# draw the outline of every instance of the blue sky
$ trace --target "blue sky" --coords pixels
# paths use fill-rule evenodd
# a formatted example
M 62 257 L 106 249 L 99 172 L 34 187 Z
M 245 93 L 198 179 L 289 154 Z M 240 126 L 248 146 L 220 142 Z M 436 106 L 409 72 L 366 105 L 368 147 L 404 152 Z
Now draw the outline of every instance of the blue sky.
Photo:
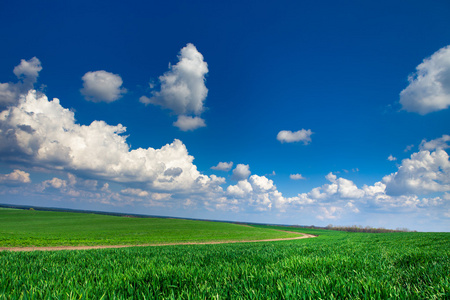
M 3 26 L 0 64 L 0 203 L 20 204 L 241 221 L 310 225 L 355 225 L 434 231 L 448 231 L 450 227 L 450 165 L 448 154 L 450 138 L 450 4 L 446 1 L 388 1 L 366 2 L 245 1 L 221 3 L 212 1 L 94 1 L 26 1 L 18 3 L 10 1 L 0 3 L 0 21 Z

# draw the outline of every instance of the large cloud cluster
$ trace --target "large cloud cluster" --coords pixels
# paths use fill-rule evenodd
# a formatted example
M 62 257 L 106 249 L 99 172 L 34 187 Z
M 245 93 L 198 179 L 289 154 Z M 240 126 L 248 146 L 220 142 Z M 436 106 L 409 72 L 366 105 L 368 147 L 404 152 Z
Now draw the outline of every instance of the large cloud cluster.
M 159 77 L 160 85 L 160 91 L 152 91 L 152 97 L 142 96 L 139 100 L 145 104 L 154 104 L 170 110 L 178 116 L 178 120 L 173 124 L 177 127 L 184 131 L 191 130 L 205 126 L 204 120 L 199 117 L 204 110 L 204 102 L 208 93 L 205 83 L 205 77 L 208 72 L 208 67 L 202 55 L 193 44 L 189 43 L 183 48 L 182 48 L 178 57 L 179 61 L 176 65 L 169 66 L 169 70 Z M 188 116 L 191 114 L 195 116 Z
M 113 126 L 109 125 L 102 121 L 95 121 L 88 125 L 80 125 L 75 122 L 74 113 L 61 106 L 58 99 L 49 100 L 45 95 L 39 95 L 36 91 L 32 90 L 19 101 L 18 105 L 10 107 L 0 114 L 0 151 L 3 157 L 7 156 L 10 160 L 23 161 L 51 169 L 64 170 L 112 181 L 134 183 L 157 190 L 189 190 L 198 185 L 197 179 L 200 175 L 184 144 L 179 139 L 158 149 L 148 148 L 131 150 L 126 142 L 126 138 L 122 135 L 127 129 L 120 124 Z

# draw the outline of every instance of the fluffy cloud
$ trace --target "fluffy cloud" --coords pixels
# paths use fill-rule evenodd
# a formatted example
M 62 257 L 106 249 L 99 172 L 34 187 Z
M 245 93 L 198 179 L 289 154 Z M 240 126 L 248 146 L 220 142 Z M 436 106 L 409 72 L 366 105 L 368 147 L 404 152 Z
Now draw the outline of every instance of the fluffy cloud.
M 210 167 L 212 168 L 210 169 L 223 171 L 227 171 L 231 170 L 232 166 L 233 166 L 233 162 L 219 162 L 217 166 Z
M 273 206 L 280 207 L 283 203 L 288 202 L 276 188 L 272 180 L 270 180 L 264 176 L 253 175 L 248 179 L 242 179 L 235 185 L 228 186 L 226 192 L 227 196 L 232 199 L 241 199 L 240 205 L 245 204 L 245 207 L 250 207 L 257 211 L 266 211 L 271 210 Z
M 75 123 L 74 113 L 62 107 L 57 99 L 49 101 L 45 95 L 39 95 L 34 91 L 30 91 L 26 97 L 22 97 L 17 106 L 10 107 L 6 110 L 0 113 L 0 152 L 3 158 L 18 161 L 22 161 L 50 169 L 64 170 L 91 177 L 122 183 L 136 183 L 151 189 L 166 191 L 200 189 L 209 184 L 210 178 L 198 180 L 201 175 L 193 163 L 193 157 L 189 155 L 184 144 L 178 140 L 159 149 L 150 148 L 130 150 L 123 134 L 127 129 L 120 124 L 113 126 L 109 125 L 102 121 L 95 121 L 88 125 L 80 125 Z
M 228 186 L 226 191 L 228 195 L 232 197 L 243 198 L 249 194 L 253 191 L 252 185 L 245 179 L 240 181 L 235 185 L 232 185 Z
M 192 131 L 201 127 L 206 127 L 205 121 L 202 118 L 198 117 L 194 117 L 182 115 L 179 115 L 177 121 L 173 123 L 173 125 L 183 131 Z
M 413 194 L 420 195 L 435 192 L 441 192 L 450 191 L 450 165 L 449 156 L 443 149 L 439 149 L 433 152 L 425 150 L 412 154 L 410 159 L 404 159 L 401 164 L 397 172 L 391 174 L 382 178 L 386 185 L 386 193 L 389 195 L 409 195 Z
M 301 141 L 306 145 L 310 143 L 311 142 L 311 138 L 310 136 L 314 133 L 309 129 L 307 130 L 303 129 L 295 132 L 289 131 L 284 130 L 279 132 L 276 139 L 282 143 L 286 142 L 287 143 L 297 142 Z
M 44 189 L 50 187 L 54 188 L 55 189 L 64 189 L 68 186 L 67 181 L 63 180 L 59 178 L 54 177 L 53 179 L 42 182 Z
M 109 103 L 117 100 L 122 97 L 123 94 L 126 93 L 126 89 L 121 87 L 123 83 L 122 79 L 119 75 L 101 70 L 93 72 L 88 72 L 82 77 L 83 83 L 83 88 L 79 91 L 84 95 L 86 100 L 94 102 L 105 102 Z
M 14 171 L 9 174 L 0 174 L 0 184 L 13 185 L 26 183 L 30 183 L 31 182 L 29 173 L 16 169 Z
M 152 91 L 152 97 L 141 96 L 140 102 L 147 104 L 154 104 L 171 110 L 177 115 L 185 115 L 192 114 L 199 116 L 204 110 L 204 102 L 208 94 L 208 90 L 205 85 L 205 77 L 208 72 L 208 67 L 202 55 L 193 44 L 188 43 L 184 48 L 182 48 L 178 57 L 179 61 L 176 65 L 169 65 L 169 70 L 159 77 L 160 85 L 160 91 Z M 191 118 L 189 125 L 186 125 L 188 120 L 184 117 L 173 124 L 181 129 L 191 130 L 204 126 L 204 121 L 199 118 Z M 195 120 L 195 128 L 193 126 Z M 183 120 L 185 125 L 183 126 Z
M 232 173 L 232 179 L 235 180 L 239 181 L 242 180 L 249 178 L 248 177 L 251 173 L 249 169 L 249 165 L 239 164 L 238 164 Z
M 15 67 L 13 71 L 17 78 L 18 78 L 19 82 L 15 83 L 0 83 L 0 111 L 10 105 L 15 105 L 19 99 L 20 95 L 28 92 L 29 89 L 33 88 L 33 85 L 36 83 L 39 73 L 42 69 L 40 61 L 35 57 L 27 61 L 22 59 L 20 64 Z
M 339 178 L 334 174 L 330 172 L 326 177 L 326 179 L 331 182 L 328 184 L 324 184 L 323 186 L 314 188 L 309 192 L 307 194 L 303 194 L 303 198 L 309 198 L 313 200 L 319 200 L 323 202 L 328 202 L 333 201 L 339 199 L 361 199 L 364 195 L 364 191 L 360 189 L 350 180 L 343 178 Z
M 416 67 L 416 72 L 408 78 L 409 84 L 400 94 L 400 101 L 405 111 L 414 112 L 424 115 L 428 113 L 445 109 L 450 106 L 450 46 L 447 46 L 437 51 L 430 57 L 425 59 L 421 64 Z
M 300 174 L 290 174 L 290 179 L 295 180 L 303 180 L 307 178 L 304 177 Z

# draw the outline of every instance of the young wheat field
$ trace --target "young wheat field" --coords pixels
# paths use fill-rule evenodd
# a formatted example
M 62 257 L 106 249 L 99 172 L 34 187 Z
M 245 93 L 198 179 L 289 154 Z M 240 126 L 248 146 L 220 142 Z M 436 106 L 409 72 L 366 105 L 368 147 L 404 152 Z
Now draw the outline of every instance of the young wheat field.
M 352 233 L 324 230 L 281 227 L 287 230 L 319 235 L 315 238 L 287 241 L 209 245 L 188 245 L 64 251 L 0 252 L 0 299 L 252 299 L 450 299 L 450 233 Z M 2 228 L 2 245 L 19 243 L 8 241 L 14 234 L 11 224 L 8 233 Z M 280 227 L 258 226 L 255 230 L 266 232 L 280 232 L 269 229 Z M 47 239 L 44 244 L 49 244 L 47 236 L 29 236 L 32 241 Z M 73 217 L 70 213 L 66 218 L 61 219 L 61 227 Z M 26 227 L 27 219 L 22 218 L 22 226 Z M 59 236 L 67 244 L 69 237 Z M 223 236 L 226 232 L 217 232 L 217 236 Z M 112 217 L 118 221 L 128 218 Z M 151 227 L 147 227 L 148 233 L 151 237 Z M 20 244 L 26 244 L 21 236 Z M 212 222 L 203 222 L 207 226 Z M 166 220 L 175 222 L 180 220 Z

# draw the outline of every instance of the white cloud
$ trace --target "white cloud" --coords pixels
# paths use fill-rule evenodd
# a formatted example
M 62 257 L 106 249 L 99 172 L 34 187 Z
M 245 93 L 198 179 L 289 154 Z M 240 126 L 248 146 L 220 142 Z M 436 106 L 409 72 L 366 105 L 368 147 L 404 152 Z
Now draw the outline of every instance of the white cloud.
M 383 180 L 386 185 L 386 193 L 390 195 L 409 195 L 414 194 L 419 195 L 434 192 L 439 192 L 450 191 L 450 163 L 448 154 L 443 149 L 439 149 L 433 152 L 425 150 L 412 154 L 410 159 L 403 159 L 401 165 L 397 172 L 391 174 L 384 177 Z
M 228 186 L 226 191 L 229 196 L 233 197 L 242 198 L 247 195 L 253 191 L 252 185 L 245 179 L 240 181 L 235 185 L 232 185 Z
M 208 72 L 208 67 L 202 55 L 193 44 L 189 43 L 183 48 L 182 48 L 178 57 L 179 61 L 176 65 L 169 65 L 169 70 L 159 77 L 160 85 L 160 91 L 153 91 L 151 97 L 142 96 L 139 101 L 145 104 L 154 104 L 171 110 L 177 115 L 181 117 L 173 124 L 183 130 L 193 130 L 197 128 L 205 126 L 204 120 L 196 117 L 188 120 L 186 115 L 191 114 L 198 116 L 204 111 L 204 102 L 208 93 L 205 83 L 205 77 Z
M 273 181 L 264 176 L 252 175 L 249 180 L 254 190 L 260 193 L 265 193 L 269 191 L 274 190 L 275 188 Z
M 450 148 L 448 142 L 450 142 L 450 135 L 444 135 L 440 138 L 439 138 L 432 140 L 429 142 L 428 142 L 424 139 L 419 146 L 419 149 L 422 150 L 427 150 L 432 151 L 438 149 L 445 149 Z
M 210 169 L 223 171 L 227 171 L 231 170 L 232 166 L 233 166 L 233 162 L 219 162 L 217 166 L 210 167 L 212 168 Z
M 189 191 L 206 188 L 211 184 L 215 185 L 212 179 L 199 173 L 196 166 L 192 163 L 194 158 L 188 154 L 186 147 L 181 141 L 177 140 L 158 149 L 151 148 L 130 150 L 124 135 L 126 128 L 120 124 L 113 126 L 109 125 L 102 121 L 95 121 L 88 125 L 80 125 L 75 123 L 74 113 L 62 107 L 57 98 L 50 102 L 45 95 L 38 96 L 35 91 L 30 91 L 28 95 L 20 100 L 17 106 L 10 107 L 6 110 L 0 113 L 0 153 L 4 159 L 9 159 L 26 162 L 30 164 L 51 169 L 63 170 L 76 173 L 80 175 L 122 183 L 135 183 L 157 191 Z M 181 172 L 177 177 L 168 170 L 179 167 Z
M 54 177 L 53 179 L 42 182 L 44 189 L 50 187 L 54 188 L 55 189 L 64 189 L 68 186 L 67 181 L 63 180 L 59 178 Z
M 303 180 L 307 178 L 304 177 L 300 174 L 290 174 L 290 179 L 295 180 Z
M 246 179 L 241 180 L 235 185 L 228 186 L 226 193 L 230 201 L 233 199 L 240 199 L 241 207 L 251 208 L 257 211 L 267 211 L 271 210 L 273 206 L 280 208 L 287 203 L 289 203 L 289 200 L 284 198 L 280 192 L 276 188 L 272 180 L 270 180 L 264 176 L 252 175 L 248 180 Z
M 232 179 L 235 180 L 239 181 L 242 180 L 249 178 L 248 177 L 251 173 L 249 169 L 249 165 L 239 164 L 238 164 L 232 173 Z
M 121 190 L 121 193 L 127 195 L 132 195 L 140 197 L 146 197 L 150 194 L 148 192 L 140 189 L 126 188 L 128 189 L 125 189 Z
M 182 115 L 179 115 L 177 121 L 173 123 L 173 125 L 183 131 L 192 131 L 198 128 L 202 127 L 206 127 L 205 120 L 199 117 L 194 117 Z
M 16 76 L 20 79 L 24 81 L 28 81 L 33 84 L 35 83 L 39 74 L 39 73 L 42 69 L 41 63 L 40 60 L 35 57 L 33 57 L 33 58 L 27 61 L 23 59 L 21 61 L 20 65 L 16 66 L 13 71 Z
M 289 131 L 284 130 L 279 132 L 276 139 L 282 143 L 287 142 L 287 143 L 296 142 L 302 141 L 305 145 L 309 144 L 311 141 L 311 137 L 310 137 L 313 133 L 310 129 L 306 130 L 305 129 L 301 129 L 301 130 L 295 132 Z
M 315 200 L 319 200 L 324 202 L 328 202 L 333 201 L 339 199 L 358 199 L 364 197 L 364 191 L 357 188 L 357 186 L 350 180 L 341 177 L 337 179 L 337 176 L 330 172 L 325 178 L 332 183 L 328 184 L 324 184 L 323 186 L 314 188 L 310 192 L 306 194 L 307 197 Z
M 325 176 L 326 179 L 331 182 L 335 182 L 337 178 L 337 176 L 331 172 Z
M 24 171 L 23 171 L 16 169 L 14 171 L 9 174 L 0 174 L 0 184 L 14 185 L 18 184 L 29 183 L 31 182 L 30 178 L 30 174 Z
M 391 155 L 389 155 L 388 160 L 391 161 L 396 161 L 397 159 L 397 158 Z
M 38 75 L 42 68 L 40 61 L 35 57 L 34 57 L 27 61 L 22 59 L 20 64 L 14 68 L 13 72 L 20 81 L 16 83 L 0 83 L 0 111 L 10 105 L 15 105 L 18 101 L 21 94 L 27 93 L 29 89 L 33 88 L 33 87 L 37 80 Z
M 338 194 L 339 192 L 341 198 L 358 199 L 363 197 L 364 195 L 364 191 L 360 190 L 351 180 L 348 180 L 343 178 L 339 178 L 338 181 Z
M 414 112 L 424 115 L 428 113 L 445 109 L 450 106 L 450 45 L 440 49 L 416 67 L 416 72 L 408 78 L 409 84 L 400 94 L 400 101 L 405 111 Z
M 105 102 L 109 103 L 117 100 L 122 97 L 123 94 L 126 93 L 126 89 L 121 87 L 123 83 L 122 79 L 119 75 L 104 71 L 103 69 L 99 71 L 92 72 L 88 72 L 82 77 L 83 83 L 83 88 L 79 91 L 84 95 L 86 100 L 94 102 Z

